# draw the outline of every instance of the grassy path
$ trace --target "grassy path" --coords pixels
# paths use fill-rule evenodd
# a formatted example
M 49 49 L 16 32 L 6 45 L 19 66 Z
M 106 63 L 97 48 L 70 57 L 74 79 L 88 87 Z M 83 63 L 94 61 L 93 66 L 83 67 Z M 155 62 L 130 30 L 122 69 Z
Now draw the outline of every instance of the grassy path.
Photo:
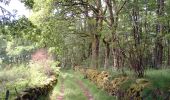
M 94 99 L 91 93 L 87 87 L 85 86 L 81 80 L 77 79 L 77 81 L 76 81 L 79 87 L 79 89 L 80 87 L 82 91 L 87 98 L 89 100 L 94 100 Z
M 74 72 L 71 70 L 67 71 L 63 71 L 60 76 L 59 79 L 58 83 L 54 89 L 49 96 L 48 100 L 114 100 L 116 99 L 112 96 L 109 96 L 107 93 L 100 89 L 99 89 L 92 83 L 86 79 L 83 79 L 83 77 L 80 73 Z M 46 99 L 43 100 L 47 100 L 47 97 Z
M 58 94 L 57 100 L 63 100 L 64 98 L 64 93 L 65 89 L 64 84 L 64 79 L 62 77 L 61 81 L 60 94 L 59 96 Z

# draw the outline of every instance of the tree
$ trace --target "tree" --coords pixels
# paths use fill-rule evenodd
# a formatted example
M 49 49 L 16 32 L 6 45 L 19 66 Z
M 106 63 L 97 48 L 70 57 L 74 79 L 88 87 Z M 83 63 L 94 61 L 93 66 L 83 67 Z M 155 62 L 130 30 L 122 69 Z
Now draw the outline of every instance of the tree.
M 159 68 L 162 64 L 163 56 L 163 47 L 162 40 L 163 42 L 162 38 L 163 40 L 164 26 L 161 20 L 161 19 L 164 15 L 164 0 L 157 0 L 157 13 L 158 21 L 156 26 L 156 30 L 157 34 L 155 45 L 155 62 L 154 63 L 155 67 Z
M 34 12 L 31 20 L 39 30 L 34 36 L 38 43 L 42 47 L 51 48 L 51 51 L 61 51 L 59 57 L 65 66 L 71 66 L 82 64 L 96 68 L 100 66 L 106 68 L 111 65 L 111 61 L 113 67 L 122 70 L 124 73 L 123 67 L 127 67 L 134 70 L 134 71 L 138 77 L 142 77 L 144 74 L 144 70 L 149 67 L 158 68 L 164 64 L 169 64 L 170 60 L 170 56 L 169 39 L 169 6 L 168 1 L 160 0 L 155 1 L 153 0 L 146 0 L 142 1 L 138 0 L 96 0 L 50 0 L 47 1 L 43 0 L 32 0 L 30 4 L 25 0 L 24 3 L 32 8 L 33 12 Z

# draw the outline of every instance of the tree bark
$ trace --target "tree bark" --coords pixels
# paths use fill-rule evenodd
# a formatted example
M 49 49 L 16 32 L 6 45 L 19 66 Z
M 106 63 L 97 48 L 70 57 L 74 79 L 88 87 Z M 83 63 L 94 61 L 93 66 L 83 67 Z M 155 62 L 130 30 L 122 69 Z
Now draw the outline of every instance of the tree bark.
M 167 65 L 170 66 L 170 39 L 167 40 L 168 46 L 167 56 L 168 55 L 167 61 Z M 170 21 L 168 19 L 168 33 L 170 33 Z
M 165 27 L 163 25 L 159 20 L 158 18 L 158 22 L 156 28 L 157 36 L 155 46 L 154 56 L 155 55 L 154 57 L 155 61 L 154 59 L 154 64 L 156 68 L 160 68 L 162 64 L 163 58 L 163 46 L 162 42 L 163 38 L 162 40 L 162 34 L 164 30 L 163 28 Z M 164 16 L 164 0 L 157 0 L 157 15 L 159 19 L 161 17 Z
M 110 46 L 109 42 L 108 42 L 104 40 L 103 41 L 103 42 L 105 46 L 105 57 L 104 64 L 104 68 L 107 69 L 109 65 L 109 60 L 110 56 L 109 58 L 110 52 Z
M 144 70 L 142 62 L 143 60 L 142 52 L 141 47 L 141 33 L 142 31 L 140 26 L 139 17 L 139 9 L 138 5 L 136 6 L 132 9 L 132 19 L 133 27 L 132 25 L 133 29 L 132 32 L 134 40 L 134 48 L 130 48 L 132 49 L 131 64 L 132 67 L 135 71 L 138 77 L 143 77 L 144 73 Z M 134 4 L 138 4 L 138 0 L 134 0 Z
M 99 58 L 98 60 L 99 54 L 99 36 L 95 35 L 94 36 L 92 42 L 92 56 L 91 67 L 96 68 L 98 68 L 98 66 L 99 60 L 98 62 Z
M 113 68 L 117 68 L 120 64 L 118 64 L 119 62 L 119 55 L 118 57 L 117 52 L 118 54 L 117 49 L 119 50 L 119 48 L 117 47 L 115 47 L 116 41 L 116 37 L 117 39 L 116 33 L 118 25 L 119 14 L 124 7 L 127 1 L 125 0 L 122 5 L 117 6 L 119 5 L 113 0 L 105 0 L 105 2 L 108 8 L 109 18 L 104 19 L 105 21 L 108 25 L 111 31 L 112 36 L 111 41 L 112 39 L 112 43 L 114 46 L 112 48 L 112 53 L 113 59 L 112 63 L 113 61 Z
M 168 54 L 167 65 L 170 66 L 170 45 L 169 47 L 170 44 L 170 40 L 168 40 Z

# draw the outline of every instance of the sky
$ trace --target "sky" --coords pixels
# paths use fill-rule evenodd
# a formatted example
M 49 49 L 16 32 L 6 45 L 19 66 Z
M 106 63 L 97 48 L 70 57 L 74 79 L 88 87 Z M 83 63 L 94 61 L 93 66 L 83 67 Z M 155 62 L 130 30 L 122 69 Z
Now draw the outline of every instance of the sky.
M 6 9 L 11 12 L 13 12 L 14 9 L 17 10 L 17 16 L 19 16 L 26 15 L 24 16 L 29 17 L 30 16 L 30 12 L 32 12 L 26 8 L 23 3 L 22 3 L 18 0 L 11 0 L 10 4 L 9 5 L 5 5 L 2 3 L 0 3 L 0 6 L 4 7 Z

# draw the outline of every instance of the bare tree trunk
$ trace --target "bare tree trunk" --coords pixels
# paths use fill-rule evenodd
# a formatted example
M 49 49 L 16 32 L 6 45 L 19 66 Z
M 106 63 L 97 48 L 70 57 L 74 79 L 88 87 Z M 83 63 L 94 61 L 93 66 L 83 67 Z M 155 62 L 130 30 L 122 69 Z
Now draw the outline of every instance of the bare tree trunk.
M 96 6 L 97 8 L 96 9 L 97 13 L 95 12 L 96 17 L 95 18 L 95 26 L 93 30 L 92 31 L 92 37 L 93 35 L 92 40 L 92 58 L 91 67 L 98 68 L 99 66 L 99 40 L 100 42 L 99 38 L 100 40 L 100 35 L 96 33 L 103 31 L 102 30 L 103 19 L 101 18 L 100 18 L 102 11 L 102 9 L 101 0 L 97 0 L 96 2 Z M 95 30 L 95 34 L 94 32 Z
M 110 49 L 110 45 L 107 41 L 103 40 L 105 47 L 105 57 L 104 64 L 104 68 L 107 69 L 109 65 L 109 61 Z
M 92 58 L 91 67 L 98 68 L 98 66 L 99 60 L 98 62 L 99 58 L 98 60 L 99 54 L 99 37 L 96 35 L 94 35 L 92 42 Z
M 117 56 L 116 48 L 112 48 L 112 57 L 113 69 L 117 70 L 118 69 L 118 65 L 117 62 L 118 62 L 117 59 L 118 61 Z
M 117 1 L 111 0 L 105 0 L 105 2 L 108 8 L 109 15 L 108 19 L 105 19 L 105 22 L 109 25 L 110 31 L 111 29 L 112 39 L 111 38 L 113 45 L 116 44 L 116 37 L 117 39 L 116 33 L 118 24 L 119 14 L 124 7 L 127 1 L 127 0 L 124 1 L 123 4 L 118 6 L 119 5 L 115 2 Z M 116 68 L 118 64 L 116 63 L 118 63 L 117 58 L 119 58 L 115 56 L 117 56 L 116 53 L 117 53 L 116 50 L 117 48 L 113 46 L 112 48 L 113 62 L 113 68 Z
M 168 54 L 167 64 L 169 67 L 170 63 L 170 45 L 169 47 L 170 43 L 170 40 L 168 40 L 168 52 L 167 56 Z
M 139 24 L 140 24 L 139 21 L 139 7 L 137 6 L 133 8 L 132 11 L 132 17 L 133 27 L 133 31 L 134 43 L 135 41 L 134 46 L 135 47 L 130 49 L 132 49 L 132 54 L 131 58 L 132 57 L 131 61 L 131 65 L 132 67 L 135 71 L 138 77 L 143 77 L 144 73 L 144 69 L 142 63 L 143 59 L 141 47 L 141 32 L 142 32 L 141 28 Z M 138 4 L 138 0 L 134 0 L 134 4 Z
M 119 48 L 117 48 L 116 51 L 116 56 L 117 66 L 116 66 L 119 70 L 124 67 L 123 66 L 122 62 L 123 64 L 122 59 L 122 54 Z
M 156 64 L 156 68 L 160 68 L 162 64 L 163 58 L 163 50 L 162 39 L 160 37 L 158 40 L 157 38 L 156 46 L 157 50 L 156 48 L 157 52 L 156 50 L 156 56 L 155 54 L 156 58 L 156 62 L 155 60 Z
M 168 55 L 167 61 L 167 65 L 170 66 L 170 39 L 166 40 L 168 41 L 168 50 L 167 53 L 168 51 L 167 55 Z M 170 33 L 170 21 L 168 21 L 168 33 Z
M 157 36 L 155 46 L 155 54 L 154 52 L 155 56 L 154 57 L 155 61 L 154 59 L 155 66 L 156 68 L 160 68 L 162 64 L 163 58 L 163 46 L 162 42 L 163 38 L 162 40 L 162 35 L 164 28 L 163 30 L 163 25 L 158 19 L 158 23 L 156 28 Z M 158 6 L 157 10 L 157 14 L 158 18 L 162 17 L 164 14 L 164 0 L 157 0 L 157 8 Z
M 158 36 L 156 39 L 155 47 L 154 54 L 154 65 L 156 68 L 160 68 L 162 64 L 163 58 L 163 47 L 162 40 L 162 36 Z M 161 34 L 158 32 L 160 27 L 159 26 L 158 24 L 157 29 L 158 34 Z

